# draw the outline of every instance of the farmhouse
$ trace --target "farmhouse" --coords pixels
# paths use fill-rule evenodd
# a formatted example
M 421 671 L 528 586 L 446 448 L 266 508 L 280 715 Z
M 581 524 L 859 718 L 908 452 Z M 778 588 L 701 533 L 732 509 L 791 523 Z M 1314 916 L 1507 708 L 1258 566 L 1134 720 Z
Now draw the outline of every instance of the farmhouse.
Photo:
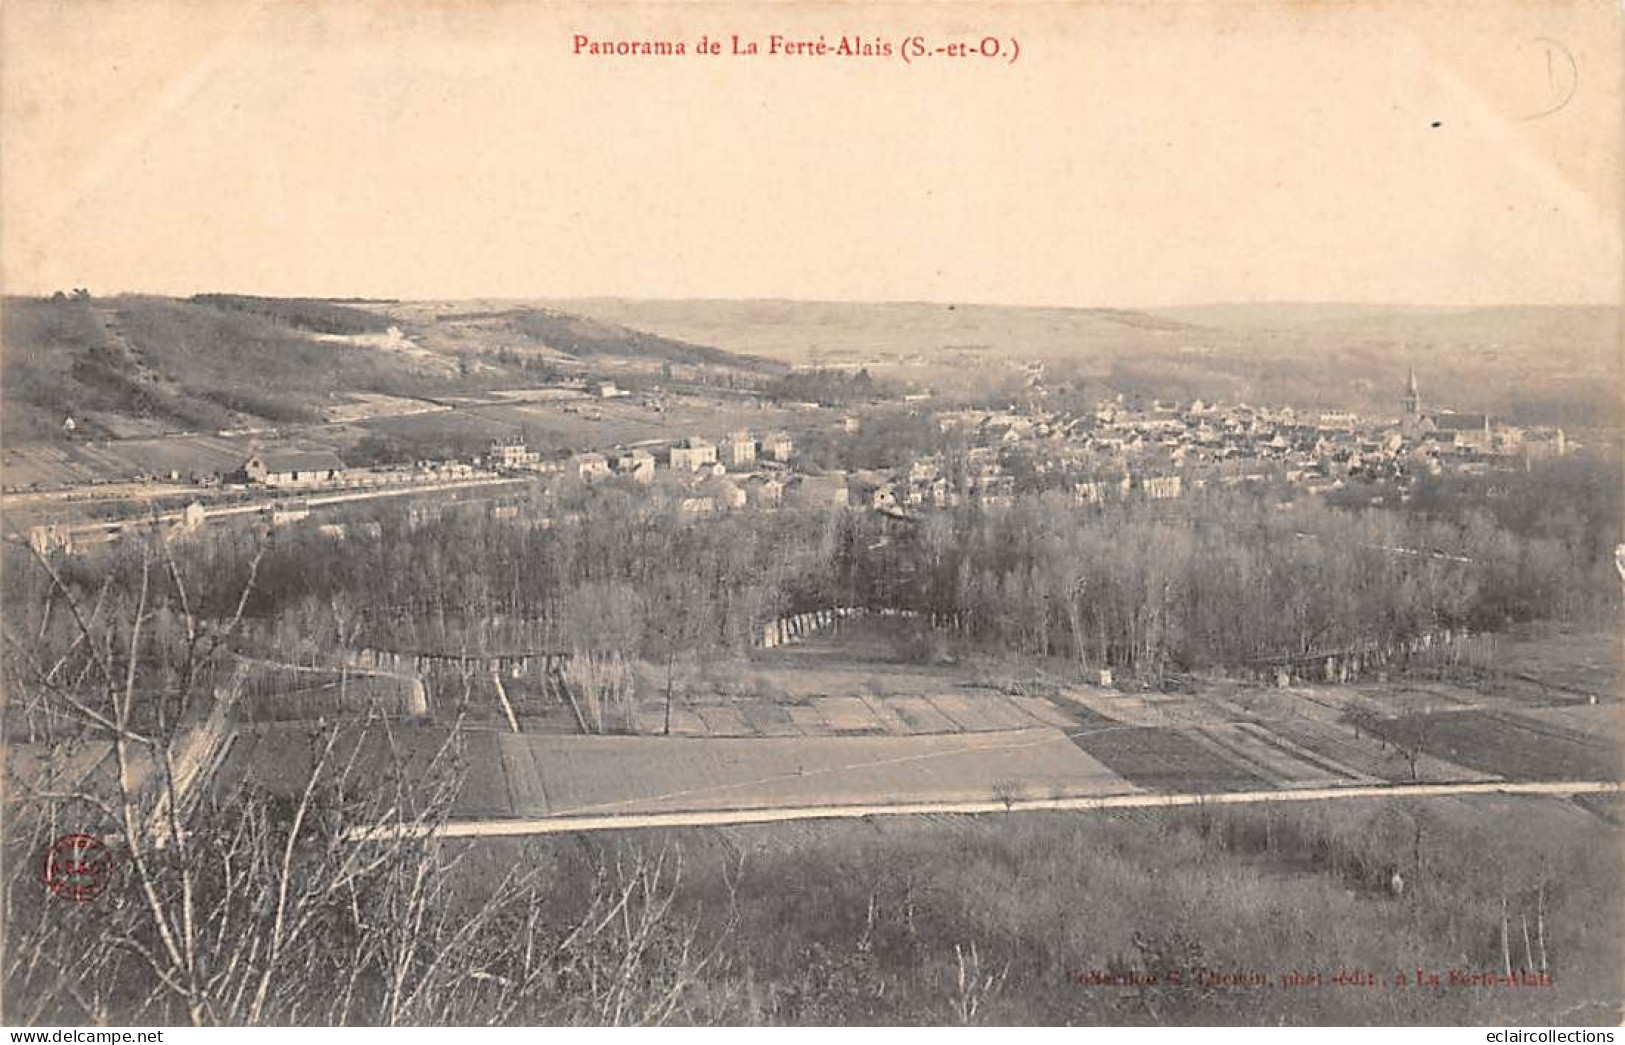
M 283 451 L 264 451 L 256 453 L 245 462 L 241 470 L 246 481 L 276 488 L 304 488 L 336 483 L 343 479 L 345 466 L 334 452 L 322 450 L 310 451 L 287 450 Z

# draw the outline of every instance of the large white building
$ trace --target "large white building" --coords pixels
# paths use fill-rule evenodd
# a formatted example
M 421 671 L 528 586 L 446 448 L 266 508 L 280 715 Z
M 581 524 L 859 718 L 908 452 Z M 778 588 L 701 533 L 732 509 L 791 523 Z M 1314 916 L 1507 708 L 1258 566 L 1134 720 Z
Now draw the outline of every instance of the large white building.
M 255 452 L 243 465 L 242 472 L 249 482 L 277 488 L 307 488 L 333 484 L 343 481 L 345 465 L 331 450 L 280 450 Z
M 540 453 L 528 449 L 524 441 L 493 441 L 488 456 L 490 462 L 493 467 L 509 469 L 535 468 L 540 462 Z
M 696 472 L 707 465 L 717 463 L 718 457 L 716 445 L 698 436 L 687 439 L 672 448 L 670 455 L 670 467 L 674 471 Z

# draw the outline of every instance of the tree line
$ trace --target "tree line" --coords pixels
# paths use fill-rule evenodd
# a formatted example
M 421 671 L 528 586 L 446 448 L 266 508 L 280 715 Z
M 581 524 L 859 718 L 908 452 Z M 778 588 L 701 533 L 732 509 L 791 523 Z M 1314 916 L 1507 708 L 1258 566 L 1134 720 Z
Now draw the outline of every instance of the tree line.
M 1285 509 L 1268 496 L 1214 489 L 1179 501 L 1080 506 L 1062 494 L 1019 496 L 1011 508 L 991 510 L 969 505 L 901 520 L 862 510 L 683 514 L 661 493 L 624 484 L 538 486 L 499 512 L 481 503 L 414 509 L 357 509 L 345 514 L 342 539 L 313 527 L 212 529 L 188 542 L 169 575 L 151 578 L 154 619 L 147 635 L 155 661 L 178 634 L 179 583 L 200 620 L 229 619 L 252 569 L 256 581 L 243 607 L 239 640 L 301 662 L 316 662 L 342 648 L 574 650 L 661 662 L 684 655 L 743 650 L 779 615 L 840 605 L 911 610 L 951 625 L 958 641 L 1021 656 L 1054 657 L 1156 678 L 1168 673 L 1375 644 L 1387 646 L 1448 627 L 1495 629 L 1530 619 L 1603 622 L 1617 612 L 1621 590 L 1612 565 L 1607 511 L 1560 503 L 1524 521 L 1516 497 L 1552 497 L 1546 482 L 1531 482 L 1523 494 L 1429 510 L 1343 511 L 1308 497 Z M 134 592 L 140 551 L 133 547 L 60 563 L 62 579 L 80 598 L 115 610 Z M 76 641 L 72 620 L 51 612 L 49 586 L 29 563 L 8 570 L 9 605 L 61 645 Z

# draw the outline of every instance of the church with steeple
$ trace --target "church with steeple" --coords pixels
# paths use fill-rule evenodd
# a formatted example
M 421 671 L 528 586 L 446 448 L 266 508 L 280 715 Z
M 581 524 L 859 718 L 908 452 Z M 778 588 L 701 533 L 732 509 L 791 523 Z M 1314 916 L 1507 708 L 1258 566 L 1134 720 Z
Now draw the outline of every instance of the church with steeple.
M 1402 410 L 1401 433 L 1408 442 L 1419 442 L 1429 436 L 1462 450 L 1484 453 L 1492 451 L 1496 441 L 1496 424 L 1487 413 L 1460 413 L 1448 410 L 1424 412 L 1414 368 L 1411 368 L 1400 403 Z
M 1422 404 L 1414 367 L 1410 367 L 1405 391 L 1401 399 L 1401 431 L 1406 440 L 1414 440 L 1424 434 L 1424 424 L 1426 420 L 1422 413 Z

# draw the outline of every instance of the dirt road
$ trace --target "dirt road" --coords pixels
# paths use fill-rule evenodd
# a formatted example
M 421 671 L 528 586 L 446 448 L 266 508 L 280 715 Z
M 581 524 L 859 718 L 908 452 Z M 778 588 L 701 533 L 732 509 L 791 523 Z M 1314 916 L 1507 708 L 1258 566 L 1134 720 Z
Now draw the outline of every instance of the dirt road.
M 1544 782 L 1481 782 L 1377 785 L 1216 793 L 1137 793 L 1056 798 L 971 801 L 803 806 L 799 807 L 716 809 L 693 811 L 454 821 L 434 829 L 386 825 L 351 829 L 346 836 L 350 842 L 430 834 L 452 838 L 502 837 L 576 832 L 775 823 L 803 820 L 857 819 L 882 816 L 971 815 L 1028 812 L 1079 812 L 1131 808 L 1165 808 L 1364 799 L 1412 799 L 1482 795 L 1566 797 L 1620 792 L 1620 783 L 1596 781 L 1552 781 Z

